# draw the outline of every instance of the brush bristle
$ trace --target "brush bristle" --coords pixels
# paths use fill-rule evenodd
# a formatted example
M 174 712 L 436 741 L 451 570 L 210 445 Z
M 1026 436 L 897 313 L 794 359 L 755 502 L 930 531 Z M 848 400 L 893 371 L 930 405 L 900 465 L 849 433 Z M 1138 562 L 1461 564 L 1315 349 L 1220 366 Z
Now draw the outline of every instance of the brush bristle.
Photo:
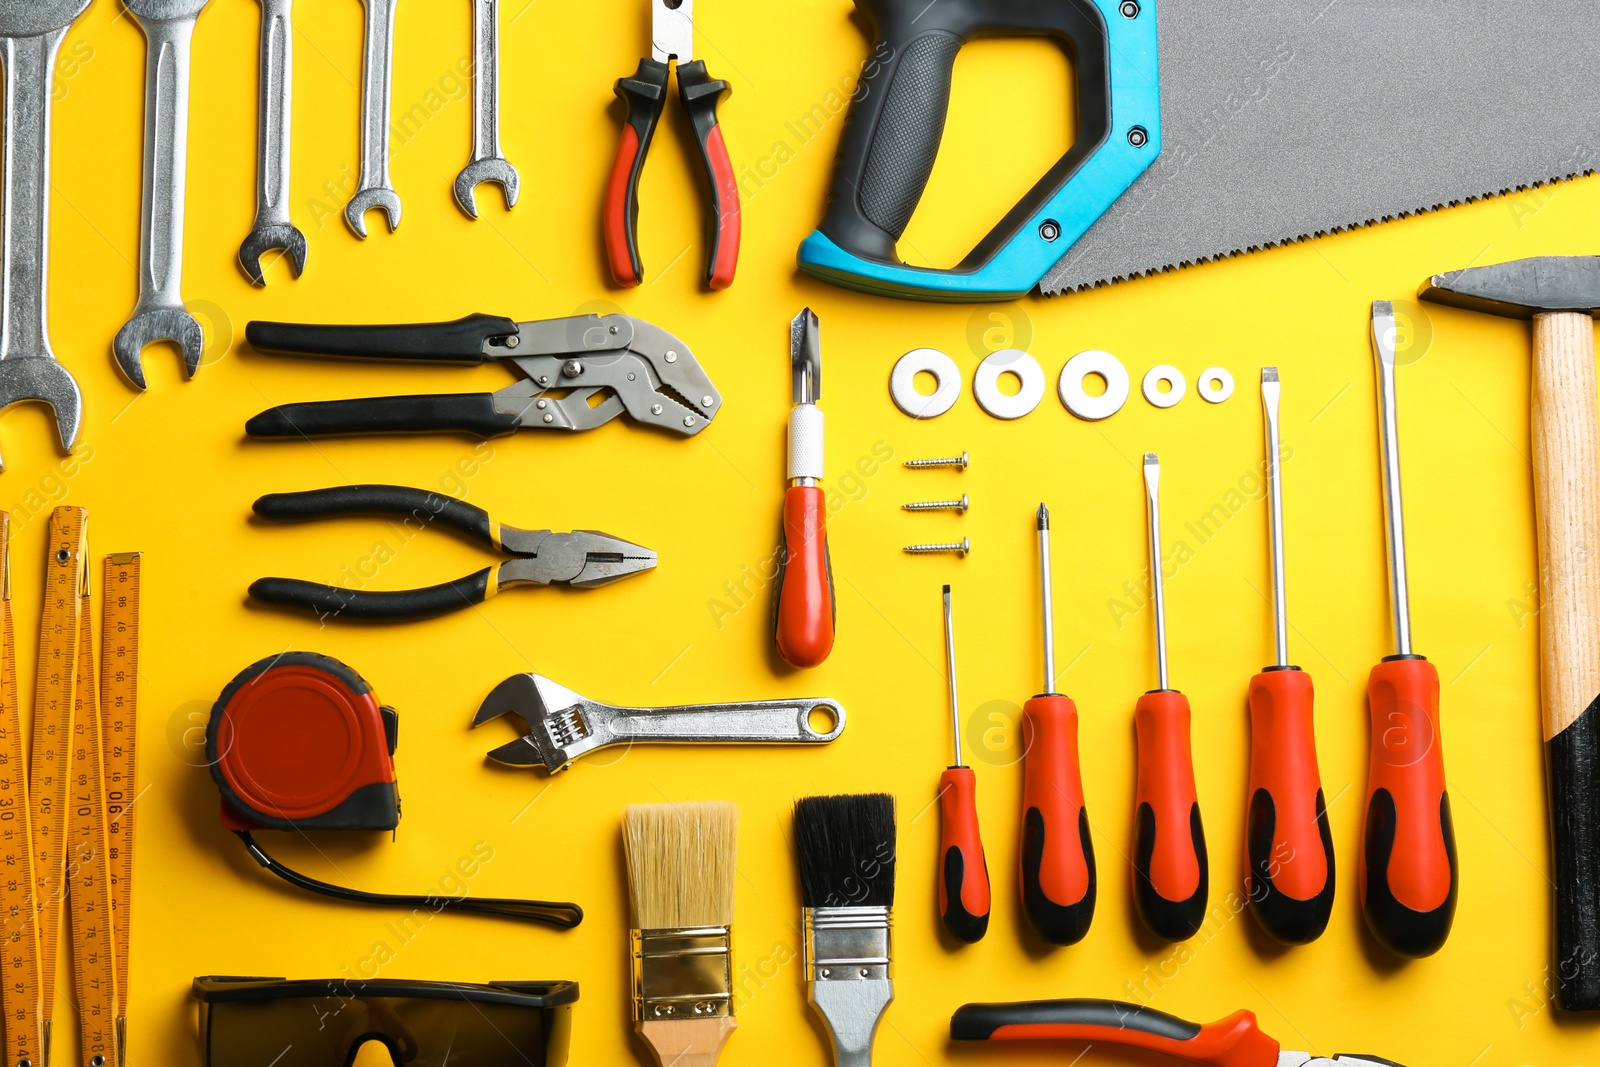
M 805 797 L 795 803 L 795 837 L 798 851 L 803 903 L 806 908 L 871 906 L 888 907 L 893 905 L 896 840 L 894 800 L 888 793 Z
M 730 925 L 733 919 L 738 808 L 734 802 L 672 803 L 628 806 L 623 816 L 624 840 L 635 929 L 669 929 Z

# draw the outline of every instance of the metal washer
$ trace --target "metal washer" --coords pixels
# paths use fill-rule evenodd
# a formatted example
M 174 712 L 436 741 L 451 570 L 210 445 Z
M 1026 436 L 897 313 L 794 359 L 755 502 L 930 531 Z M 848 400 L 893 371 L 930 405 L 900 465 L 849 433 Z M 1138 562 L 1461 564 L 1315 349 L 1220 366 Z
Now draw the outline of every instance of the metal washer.
M 1219 404 L 1230 398 L 1234 390 L 1234 381 L 1232 375 L 1226 369 L 1219 367 L 1211 367 L 1202 372 L 1197 379 L 1197 390 L 1203 399 L 1210 403 Z
M 990 354 L 980 363 L 974 375 L 973 386 L 974 395 L 981 408 L 993 417 L 1009 420 L 1027 415 L 1037 407 L 1044 394 L 1046 381 L 1042 368 L 1032 356 L 1018 349 L 1001 349 Z M 999 390 L 998 381 L 1006 373 L 1016 374 L 1022 385 L 1016 395 L 1006 395 Z
M 1061 372 L 1058 383 L 1058 392 L 1063 405 L 1074 415 L 1087 421 L 1098 421 L 1113 415 L 1123 407 L 1130 393 L 1131 385 L 1129 376 L 1123 364 L 1111 353 L 1101 350 L 1087 350 L 1077 354 L 1067 361 Z M 1097 374 L 1106 382 L 1106 391 L 1099 396 L 1090 396 L 1083 388 L 1084 381 L 1090 374 Z
M 933 418 L 945 413 L 954 405 L 961 392 L 961 372 L 954 360 L 941 351 L 930 348 L 921 348 L 906 353 L 896 363 L 891 373 L 890 386 L 891 398 L 902 412 L 915 419 Z M 933 375 L 937 384 L 934 394 L 924 395 L 917 390 L 915 380 L 918 374 L 924 371 Z
M 1164 409 L 1174 407 L 1183 397 L 1188 389 L 1186 379 L 1178 369 L 1170 365 L 1158 365 L 1148 370 L 1142 381 L 1142 392 L 1146 400 L 1153 406 Z M 1164 394 L 1155 387 L 1162 380 L 1169 384 L 1170 390 Z

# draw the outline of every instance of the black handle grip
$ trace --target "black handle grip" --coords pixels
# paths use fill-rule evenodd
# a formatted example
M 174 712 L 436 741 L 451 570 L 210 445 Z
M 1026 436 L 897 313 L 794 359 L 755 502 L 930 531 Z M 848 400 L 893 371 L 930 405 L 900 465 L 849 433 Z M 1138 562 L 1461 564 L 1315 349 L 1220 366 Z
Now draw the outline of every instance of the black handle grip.
M 492 547 L 496 547 L 490 516 L 486 511 L 468 503 L 431 491 L 400 486 L 377 484 L 357 484 L 302 492 L 267 494 L 254 501 L 254 513 L 263 518 L 285 521 L 302 521 L 334 517 L 369 515 L 389 515 L 416 520 L 423 524 L 439 522 L 472 535 Z
M 1010 1027 L 1095 1027 L 1118 1031 L 1145 1034 L 1181 1042 L 1192 1040 L 1200 1035 L 1203 1027 L 1148 1007 L 1100 999 L 1065 999 L 1006 1003 L 972 1003 L 961 1006 L 951 1016 L 951 1037 L 955 1040 L 989 1040 L 995 1032 Z
M 394 433 L 458 432 L 486 439 L 508 434 L 520 428 L 521 418 L 496 411 L 493 393 L 470 394 L 437 394 L 298 403 L 275 407 L 250 418 L 245 427 L 249 437 L 265 439 L 298 438 Z
M 380 360 L 481 363 L 485 358 L 484 345 L 493 338 L 515 336 L 518 332 L 517 322 L 504 317 L 475 314 L 451 322 L 415 324 L 369 325 L 329 325 L 252 321 L 246 325 L 246 340 L 257 350 L 270 353 Z
M 619 285 L 630 287 L 638 285 L 644 275 L 637 242 L 638 184 L 656 128 L 664 110 L 670 69 L 666 63 L 647 57 L 642 59 L 635 74 L 617 81 L 614 91 L 625 107 L 623 132 L 605 196 L 602 224 L 603 237 L 613 278 Z
M 263 603 L 312 611 L 321 619 L 342 618 L 396 621 L 429 617 L 448 613 L 469 605 L 481 603 L 487 598 L 489 577 L 493 568 L 486 568 L 476 573 L 454 581 L 415 590 L 391 591 L 354 590 L 295 579 L 269 577 L 257 580 L 249 588 L 250 597 Z
M 1545 742 L 1545 748 L 1554 858 L 1555 960 L 1552 968 L 1557 984 L 1558 1005 L 1565 1011 L 1600 1011 L 1600 912 L 1595 908 L 1596 888 L 1600 886 L 1600 747 L 1600 697 L 1596 698 L 1571 724 Z

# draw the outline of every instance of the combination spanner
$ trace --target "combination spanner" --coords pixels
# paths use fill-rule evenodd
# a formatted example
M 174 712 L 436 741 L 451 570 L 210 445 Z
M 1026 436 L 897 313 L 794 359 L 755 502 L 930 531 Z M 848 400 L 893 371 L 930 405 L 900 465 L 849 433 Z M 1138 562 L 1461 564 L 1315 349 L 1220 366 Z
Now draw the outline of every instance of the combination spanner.
M 112 345 L 118 365 L 131 383 L 141 389 L 147 387 L 140 356 L 145 345 L 165 339 L 180 346 L 186 372 L 192 378 L 202 358 L 205 338 L 201 326 L 185 307 L 181 293 L 191 46 L 194 24 L 210 0 L 122 0 L 147 39 L 143 180 L 139 267 L 139 299 L 132 315 L 116 336 Z
M 398 194 L 393 188 L 389 168 L 389 126 L 391 110 L 391 75 L 396 0 L 363 0 L 365 9 L 364 60 L 363 64 L 360 187 L 346 207 L 345 220 L 358 237 L 365 239 L 368 235 L 366 213 L 377 208 L 384 212 L 390 233 L 394 232 L 400 223 L 402 207 Z
M 498 41 L 499 0 L 473 0 L 474 62 L 474 142 L 472 158 L 455 181 L 454 193 L 459 206 L 470 219 L 479 218 L 474 189 L 486 182 L 495 182 L 501 186 L 507 210 L 516 205 L 519 189 L 519 173 L 503 156 L 500 143 Z
M 240 267 L 255 286 L 265 285 L 260 259 L 269 250 L 283 249 L 297 278 L 303 271 L 307 255 L 306 237 L 289 221 L 292 41 L 291 0 L 259 0 L 262 10 L 260 50 L 260 96 L 258 128 L 258 197 L 255 221 L 239 252 Z
M 4 68 L 4 186 L 0 201 L 4 222 L 0 231 L 0 363 L 0 408 L 22 401 L 39 401 L 52 407 L 62 448 L 69 451 L 77 441 L 81 421 L 81 392 L 72 376 L 56 359 L 49 342 L 47 309 L 50 131 L 53 68 L 68 28 L 87 8 L 91 0 L 0 0 L 0 61 Z

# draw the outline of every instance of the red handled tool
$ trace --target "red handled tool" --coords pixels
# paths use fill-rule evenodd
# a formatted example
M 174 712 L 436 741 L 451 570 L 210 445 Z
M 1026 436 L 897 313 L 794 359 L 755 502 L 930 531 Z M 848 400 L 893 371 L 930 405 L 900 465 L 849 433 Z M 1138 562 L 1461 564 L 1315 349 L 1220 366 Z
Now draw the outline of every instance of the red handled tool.
M 833 648 L 835 630 L 835 597 L 825 525 L 826 498 L 819 484 L 824 466 L 824 416 L 816 402 L 820 397 L 820 325 L 817 316 L 807 307 L 791 322 L 791 358 L 793 407 L 789 421 L 788 475 L 790 484 L 785 497 L 774 636 L 781 656 L 794 667 L 814 667 L 825 661 Z
M 1247 895 L 1256 919 L 1271 936 L 1286 944 L 1305 944 L 1321 936 L 1329 920 L 1335 889 L 1334 854 L 1317 760 L 1313 722 L 1313 687 L 1310 675 L 1288 662 L 1281 480 L 1279 465 L 1279 380 L 1276 366 L 1261 371 L 1261 392 L 1266 425 L 1267 479 L 1276 651 L 1275 662 L 1252 678 L 1248 691 L 1252 741 L 1249 776 L 1246 837 L 1248 858 Z
M 1388 556 L 1396 651 L 1375 667 L 1369 677 L 1368 696 L 1371 727 L 1368 786 L 1358 878 L 1363 913 L 1374 936 L 1390 951 L 1405 957 L 1423 957 L 1438 951 L 1449 935 L 1457 900 L 1458 870 L 1452 819 L 1445 784 L 1439 717 L 1439 679 L 1434 665 L 1412 651 L 1395 403 L 1395 320 L 1390 302 L 1374 302 L 1372 324 L 1376 360 Z
M 1147 500 L 1151 598 L 1155 612 L 1158 688 L 1141 695 L 1134 710 L 1137 744 L 1136 833 L 1134 864 L 1134 902 L 1141 919 L 1154 934 L 1168 941 L 1182 941 L 1196 934 L 1203 922 L 1208 896 L 1209 870 L 1190 745 L 1190 707 L 1184 694 L 1169 688 L 1159 508 L 1159 462 L 1156 453 L 1146 453 L 1142 464 Z
M 644 273 L 637 242 L 638 184 L 654 133 L 664 111 L 672 61 L 676 60 L 679 96 L 695 134 L 709 188 L 708 236 L 710 251 L 705 282 L 711 290 L 725 289 L 733 282 L 740 246 L 741 216 L 738 185 L 717 118 L 718 103 L 731 90 L 728 82 L 710 78 L 703 61 L 693 60 L 693 0 L 652 0 L 652 56 L 641 60 L 635 75 L 618 80 L 614 91 L 627 107 L 621 142 L 604 197 L 603 238 L 611 273 L 619 287 L 639 286 Z
M 975 778 L 971 769 L 961 762 L 961 726 L 958 700 L 950 585 L 943 586 L 943 602 L 950 708 L 953 731 L 954 762 L 941 774 L 939 792 L 941 811 L 941 835 L 939 853 L 938 902 L 941 917 L 948 931 L 962 942 L 973 943 L 983 938 L 988 928 L 990 908 L 990 886 L 975 803 Z
M 1015 1040 L 1068 1040 L 1150 1050 L 1192 1063 L 1224 1067 L 1401 1067 L 1392 1061 L 1365 1055 L 1342 1054 L 1327 1058 L 1282 1049 L 1277 1040 L 1262 1032 L 1253 1013 L 1244 1009 L 1212 1024 L 1198 1025 L 1143 1006 L 1105 1000 L 1067 999 L 1047 1001 L 963 1005 L 951 1018 L 951 1039 L 959 1041 Z
M 1043 692 L 1027 701 L 1023 709 L 1023 807 L 1020 861 L 1020 884 L 1024 912 L 1040 936 L 1052 944 L 1067 945 L 1079 942 L 1088 932 L 1095 908 L 1097 879 L 1080 771 L 1077 709 L 1071 699 L 1055 691 L 1049 511 L 1042 503 L 1037 514 L 1043 631 L 1044 681 Z

